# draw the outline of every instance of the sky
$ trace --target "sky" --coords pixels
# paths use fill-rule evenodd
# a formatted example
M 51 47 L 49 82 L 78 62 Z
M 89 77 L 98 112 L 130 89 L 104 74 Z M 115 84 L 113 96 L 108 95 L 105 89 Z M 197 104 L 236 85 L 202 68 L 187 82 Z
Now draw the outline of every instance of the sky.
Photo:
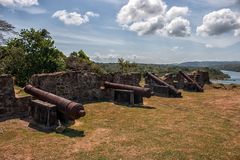
M 82 49 L 88 54 L 93 61 L 100 62 L 117 62 L 117 58 L 122 58 L 139 63 L 151 63 L 156 64 L 179 63 L 189 61 L 236 61 L 240 60 L 240 0 L 147 0 L 0 0 L 0 19 L 5 20 L 15 26 L 17 31 L 28 28 L 42 29 L 44 28 L 48 30 L 55 42 L 56 47 L 68 55 L 72 52 Z

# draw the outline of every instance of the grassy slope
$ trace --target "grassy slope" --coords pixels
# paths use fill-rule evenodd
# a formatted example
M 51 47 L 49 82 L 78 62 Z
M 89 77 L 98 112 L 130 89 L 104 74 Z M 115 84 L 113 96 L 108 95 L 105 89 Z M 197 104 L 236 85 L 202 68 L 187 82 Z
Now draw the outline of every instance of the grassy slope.
M 183 92 L 183 99 L 174 99 L 154 97 L 145 100 L 146 108 L 129 108 L 115 105 L 111 103 L 95 103 L 86 105 L 87 116 L 77 121 L 75 125 L 70 128 L 63 134 L 52 133 L 48 134 L 36 131 L 27 127 L 27 123 L 19 120 L 11 120 L 0 123 L 0 154 L 5 159 L 99 159 L 103 160 L 108 159 L 197 159 L 240 159 L 240 100 L 239 96 L 240 92 L 239 88 L 234 90 L 214 89 L 208 87 L 205 93 L 195 93 Z M 86 136 L 82 136 L 84 130 Z M 146 109 L 152 107 L 156 109 Z

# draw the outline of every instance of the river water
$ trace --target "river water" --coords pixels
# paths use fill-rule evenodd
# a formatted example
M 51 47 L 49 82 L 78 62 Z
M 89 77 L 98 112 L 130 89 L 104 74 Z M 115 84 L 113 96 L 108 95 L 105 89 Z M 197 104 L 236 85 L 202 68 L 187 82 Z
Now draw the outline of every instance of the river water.
M 223 73 L 228 74 L 231 78 L 230 79 L 222 80 L 211 80 L 211 82 L 215 83 L 230 84 L 240 84 L 240 72 L 229 71 L 223 70 L 222 71 Z

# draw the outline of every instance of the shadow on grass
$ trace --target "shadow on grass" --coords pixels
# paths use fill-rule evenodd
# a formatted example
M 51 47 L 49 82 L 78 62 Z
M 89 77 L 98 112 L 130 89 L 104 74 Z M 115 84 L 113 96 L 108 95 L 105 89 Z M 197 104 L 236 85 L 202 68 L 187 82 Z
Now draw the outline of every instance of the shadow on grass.
M 157 109 L 155 107 L 149 106 L 132 106 L 133 108 L 146 109 Z
M 71 138 L 78 137 L 85 137 L 85 132 L 83 131 L 76 130 L 71 128 L 67 128 L 62 134 L 61 132 L 62 135 L 67 136 Z
M 114 102 L 112 102 L 116 105 L 121 106 L 129 108 L 133 108 L 144 109 L 155 109 L 157 108 L 149 106 L 143 105 L 131 105 L 122 103 Z
M 31 123 L 27 126 L 38 131 L 42 132 L 47 133 L 47 134 L 56 132 L 56 133 L 58 134 L 72 138 L 77 137 L 83 137 L 85 136 L 85 132 L 83 131 L 76 130 L 71 128 L 66 128 L 65 131 L 64 129 L 62 133 L 58 133 L 57 132 L 56 130 L 55 129 L 56 126 L 55 126 L 51 128 L 47 128 L 41 125 L 38 125 Z

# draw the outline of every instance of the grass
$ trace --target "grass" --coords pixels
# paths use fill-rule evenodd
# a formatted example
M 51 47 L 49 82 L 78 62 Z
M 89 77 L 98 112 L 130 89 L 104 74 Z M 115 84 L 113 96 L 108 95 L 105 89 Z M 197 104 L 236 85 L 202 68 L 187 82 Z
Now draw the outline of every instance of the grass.
M 23 89 L 23 88 L 16 86 L 14 86 L 14 90 L 15 90 L 16 97 L 22 97 L 29 96 L 29 94 L 25 93 Z
M 79 120 L 63 134 L 49 133 L 43 133 L 27 127 L 27 122 L 16 119 L 0 122 L 0 155 L 5 159 L 92 159 L 96 160 L 129 159 L 197 159 L 230 159 L 228 160 L 240 159 L 240 100 L 239 96 L 240 92 L 239 88 L 228 89 L 208 87 L 204 93 L 183 92 L 183 98 L 174 99 L 168 98 L 153 97 L 149 99 L 145 99 L 145 108 L 129 108 L 112 104 L 107 102 L 87 104 L 85 108 L 87 115 Z

